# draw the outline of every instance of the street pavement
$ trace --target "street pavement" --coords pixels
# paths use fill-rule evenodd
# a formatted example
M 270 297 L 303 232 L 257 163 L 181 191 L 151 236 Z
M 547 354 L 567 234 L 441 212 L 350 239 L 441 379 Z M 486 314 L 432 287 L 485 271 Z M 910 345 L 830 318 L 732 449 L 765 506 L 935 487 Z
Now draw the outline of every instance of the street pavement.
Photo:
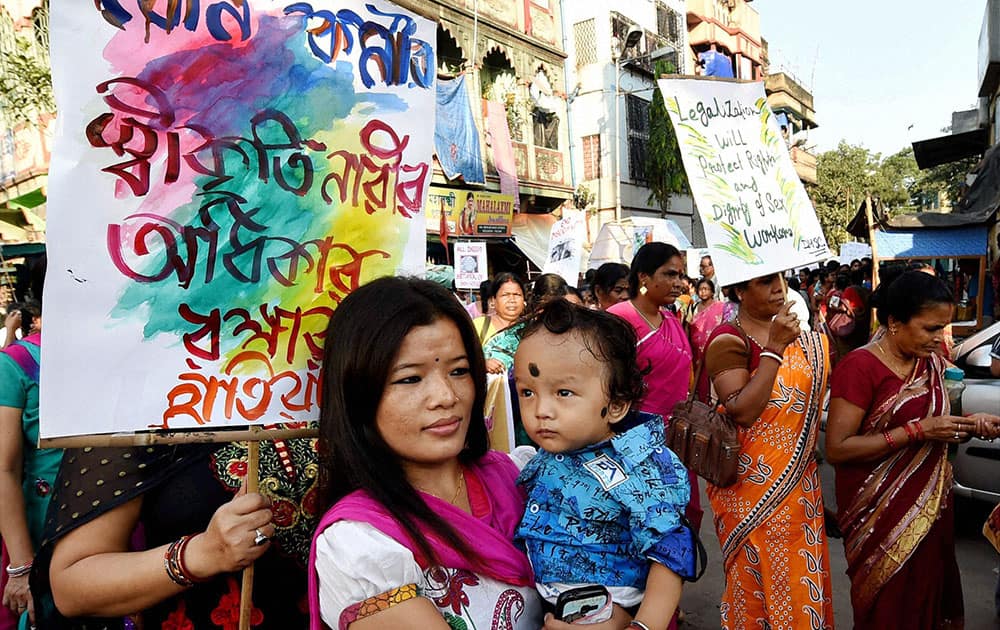
M 1000 630 L 1000 622 L 994 612 L 994 591 L 997 581 L 997 567 L 1000 557 L 982 535 L 981 528 L 993 505 L 959 498 L 956 504 L 956 553 L 962 577 L 967 630 Z M 701 537 L 708 552 L 709 562 L 705 574 L 697 583 L 685 585 L 681 605 L 686 617 L 680 630 L 706 630 L 719 628 L 719 603 L 725 586 L 719 544 L 713 528 L 711 507 L 704 492 L 704 480 L 699 483 L 705 514 L 701 530 Z M 853 626 L 850 599 L 850 582 L 846 575 L 846 564 L 842 539 L 830 539 L 830 546 L 835 622 L 836 627 L 842 630 Z M 832 467 L 825 463 L 820 465 L 825 500 L 829 509 L 835 510 L 834 473 Z

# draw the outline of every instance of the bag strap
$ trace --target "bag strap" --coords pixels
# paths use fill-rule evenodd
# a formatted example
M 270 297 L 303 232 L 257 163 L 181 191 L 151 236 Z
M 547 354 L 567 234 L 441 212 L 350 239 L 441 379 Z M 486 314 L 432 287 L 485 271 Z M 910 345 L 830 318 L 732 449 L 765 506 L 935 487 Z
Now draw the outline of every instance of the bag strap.
M 681 522 L 690 532 L 697 553 L 695 567 L 695 576 L 687 581 L 692 583 L 698 581 L 704 574 L 707 568 L 707 551 L 696 530 L 687 518 L 682 512 L 678 512 Z
M 688 404 L 693 402 L 697 394 L 697 389 L 700 384 L 703 371 L 706 363 L 707 347 L 706 351 L 703 355 L 695 376 L 694 385 L 687 399 Z M 741 339 L 746 347 L 748 355 L 747 364 L 747 369 L 749 369 L 750 361 L 750 354 L 749 339 L 742 327 L 732 322 L 732 326 L 737 330 Z

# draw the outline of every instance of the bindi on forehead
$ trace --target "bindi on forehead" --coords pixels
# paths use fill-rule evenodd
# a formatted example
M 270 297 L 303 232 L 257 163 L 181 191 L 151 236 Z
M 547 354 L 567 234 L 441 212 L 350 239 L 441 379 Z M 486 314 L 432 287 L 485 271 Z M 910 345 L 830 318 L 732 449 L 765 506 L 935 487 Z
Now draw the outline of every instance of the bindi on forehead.
M 535 363 L 529 363 L 528 369 L 531 376 L 536 377 L 536 378 L 540 376 L 540 371 L 538 367 Z

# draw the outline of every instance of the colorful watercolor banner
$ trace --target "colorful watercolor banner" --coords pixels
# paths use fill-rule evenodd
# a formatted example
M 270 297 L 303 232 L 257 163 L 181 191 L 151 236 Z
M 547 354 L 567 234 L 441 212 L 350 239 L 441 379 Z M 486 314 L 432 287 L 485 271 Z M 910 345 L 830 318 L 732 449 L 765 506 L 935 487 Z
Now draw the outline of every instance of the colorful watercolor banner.
M 730 284 L 824 260 L 831 255 L 814 209 L 794 168 L 774 116 L 766 101 L 762 83 L 746 83 L 718 80 L 669 78 L 658 82 L 678 138 L 683 161 L 715 266 Z
M 449 235 L 459 237 L 468 236 L 499 237 L 510 236 L 514 209 L 514 198 L 509 195 L 479 191 L 473 191 L 435 186 L 430 186 L 426 208 L 427 228 L 430 233 L 439 233 L 442 228 L 440 219 L 443 212 L 446 216 L 445 224 Z
M 424 206 L 430 178 L 435 100 L 435 24 L 381 0 L 142 2 L 53 0 L 51 8 L 52 60 L 60 120 L 50 172 L 48 218 L 49 272 L 45 289 L 46 324 L 41 392 L 42 438 L 192 427 L 208 430 L 311 421 L 318 417 L 319 368 L 326 325 L 337 304 L 360 284 L 384 274 L 422 274 L 426 255 Z

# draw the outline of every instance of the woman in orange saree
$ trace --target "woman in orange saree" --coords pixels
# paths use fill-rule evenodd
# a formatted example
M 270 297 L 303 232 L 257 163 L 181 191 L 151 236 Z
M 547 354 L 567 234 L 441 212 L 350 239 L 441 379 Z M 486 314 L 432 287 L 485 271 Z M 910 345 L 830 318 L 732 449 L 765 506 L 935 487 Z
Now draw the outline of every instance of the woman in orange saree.
M 706 353 L 706 370 L 729 415 L 738 424 L 741 447 L 739 473 L 736 483 L 726 488 L 707 485 L 725 565 L 725 591 L 720 609 L 722 627 L 727 630 L 770 628 L 833 628 L 833 607 L 822 495 L 814 452 L 818 433 L 820 409 L 829 367 L 827 339 L 817 332 L 802 333 L 786 299 L 783 279 L 776 274 L 736 285 L 734 291 L 741 306 L 735 319 L 718 327 L 711 336 Z
M 908 628 L 914 630 L 963 629 L 964 611 L 960 576 L 955 556 L 951 466 L 947 458 L 948 443 L 956 443 L 972 435 L 988 438 L 996 434 L 997 417 L 981 414 L 968 417 L 952 416 L 943 377 L 946 362 L 936 354 L 952 314 L 952 292 L 939 278 L 913 270 L 878 288 L 871 301 L 887 334 L 844 357 L 833 376 L 826 446 L 827 459 L 835 465 L 839 521 L 844 537 L 856 629 Z

